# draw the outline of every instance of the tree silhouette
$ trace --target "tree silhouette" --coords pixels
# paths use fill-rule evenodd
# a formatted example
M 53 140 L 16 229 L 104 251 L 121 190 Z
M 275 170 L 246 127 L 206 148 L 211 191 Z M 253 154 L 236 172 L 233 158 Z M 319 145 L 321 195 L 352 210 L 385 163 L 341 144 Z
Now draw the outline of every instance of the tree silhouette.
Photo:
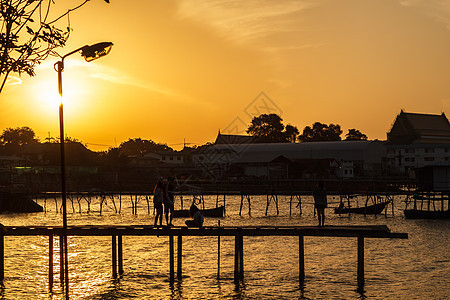
M 147 140 L 139 138 L 134 138 L 120 144 L 119 149 L 120 154 L 127 155 L 134 155 L 143 154 L 152 151 L 172 151 L 174 150 L 165 144 L 156 143 L 151 140 Z
M 300 141 L 306 142 L 329 141 L 340 141 L 341 139 L 340 135 L 343 134 L 339 124 L 331 124 L 329 125 L 318 122 L 315 122 L 312 127 L 308 126 L 305 127 L 302 134 L 298 137 Z
M 30 76 L 35 76 L 34 68 L 50 55 L 57 55 L 54 50 L 65 45 L 71 31 L 69 19 L 64 29 L 57 27 L 58 21 L 86 4 L 90 0 L 86 0 L 77 6 L 69 9 L 64 13 L 56 17 L 51 18 L 51 8 L 55 4 L 55 0 L 36 0 L 6 1 L 2 0 L 0 3 L 0 21 L 2 24 L 0 31 L 0 81 L 1 79 L 0 93 L 1 93 L 11 72 L 20 75 L 24 72 Z M 108 4 L 109 0 L 105 0 Z
M 355 129 L 349 129 L 347 134 L 345 140 L 366 140 L 369 138 L 364 134 L 359 131 L 360 130 Z
M 36 137 L 35 132 L 31 128 L 24 126 L 25 127 L 9 128 L 5 129 L 0 136 L 0 144 L 5 146 L 6 145 L 13 145 L 20 146 L 35 143 L 39 141 Z
M 39 141 L 36 136 L 34 131 L 28 127 L 19 127 L 15 128 L 6 128 L 0 136 L 0 144 L 4 153 L 9 155 L 13 154 L 17 154 L 17 153 L 22 146 L 39 143 Z
M 285 126 L 285 132 L 284 132 L 286 139 L 287 142 L 290 142 L 295 143 L 299 134 L 299 132 L 298 128 L 289 124 Z
M 282 118 L 276 114 L 260 114 L 262 115 L 253 118 L 251 123 L 246 132 L 257 138 L 257 142 L 264 142 L 268 143 L 275 142 L 295 142 L 298 134 L 299 133 L 297 128 L 289 124 L 285 127 L 282 123 Z

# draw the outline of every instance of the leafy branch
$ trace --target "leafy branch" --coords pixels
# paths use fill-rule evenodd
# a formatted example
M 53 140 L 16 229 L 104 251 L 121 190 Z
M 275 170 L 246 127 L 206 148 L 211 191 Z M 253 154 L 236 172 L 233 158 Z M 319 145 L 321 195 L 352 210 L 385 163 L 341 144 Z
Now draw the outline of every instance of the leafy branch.
M 2 92 L 11 73 L 17 73 L 19 76 L 24 73 L 30 76 L 35 76 L 35 67 L 49 56 L 58 56 L 55 49 L 65 46 L 72 30 L 70 26 L 70 13 L 81 8 L 91 0 L 86 0 L 62 13 L 53 19 L 49 19 L 52 6 L 54 6 L 56 0 L 0 0 L 0 20 L 1 24 L 0 33 L 0 93 Z M 58 25 L 60 20 L 67 16 L 67 22 L 64 30 Z M 110 0 L 103 0 L 108 3 Z

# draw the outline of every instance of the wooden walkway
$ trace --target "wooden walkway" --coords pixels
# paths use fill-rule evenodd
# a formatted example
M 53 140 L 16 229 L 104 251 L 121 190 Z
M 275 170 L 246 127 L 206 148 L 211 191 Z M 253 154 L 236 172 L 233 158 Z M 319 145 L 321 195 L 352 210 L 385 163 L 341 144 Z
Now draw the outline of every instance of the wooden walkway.
M 145 225 L 135 225 L 125 226 L 88 225 L 84 226 L 68 226 L 67 231 L 67 236 L 112 236 L 111 260 L 113 277 L 123 274 L 122 236 L 167 236 L 169 240 L 169 278 L 172 283 L 175 278 L 175 260 L 174 237 L 177 237 L 177 278 L 181 280 L 182 276 L 182 236 L 218 236 L 218 277 L 220 273 L 220 236 L 235 236 L 234 275 L 235 281 L 243 280 L 244 274 L 244 262 L 243 237 L 256 236 L 297 236 L 299 240 L 299 281 L 302 286 L 305 278 L 304 261 L 304 236 L 357 238 L 358 242 L 357 251 L 357 278 L 358 288 L 362 289 L 364 285 L 364 238 L 387 238 L 404 239 L 408 238 L 407 233 L 392 233 L 388 227 L 383 225 L 369 226 L 327 226 L 323 227 L 309 226 L 244 226 L 240 227 L 230 226 L 219 227 L 209 226 L 201 228 L 189 228 L 185 226 L 177 227 L 157 227 Z M 5 237 L 12 236 L 49 236 L 49 289 L 52 290 L 53 280 L 53 237 L 60 237 L 60 242 L 65 234 L 63 227 L 47 226 L 6 226 L 0 234 L 0 280 L 4 280 Z

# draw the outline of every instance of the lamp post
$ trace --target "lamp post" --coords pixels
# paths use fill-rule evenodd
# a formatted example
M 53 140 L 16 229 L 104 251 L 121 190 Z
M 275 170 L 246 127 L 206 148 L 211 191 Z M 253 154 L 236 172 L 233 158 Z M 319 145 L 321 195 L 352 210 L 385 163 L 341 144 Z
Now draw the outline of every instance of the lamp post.
M 60 141 L 61 171 L 61 189 L 63 212 L 63 246 L 62 248 L 64 256 L 64 264 L 62 264 L 64 271 L 64 276 L 60 281 L 65 284 L 65 289 L 66 299 L 69 299 L 69 286 L 68 282 L 69 278 L 68 274 L 68 255 L 67 232 L 67 220 L 66 197 L 65 155 L 64 146 L 64 129 L 63 112 L 62 89 L 62 73 L 64 69 L 64 59 L 69 56 L 80 51 L 85 60 L 89 62 L 106 55 L 109 53 L 112 47 L 113 43 L 109 42 L 103 42 L 92 45 L 87 45 L 79 48 L 61 57 L 61 60 L 55 63 L 54 67 L 58 74 L 58 91 L 61 98 L 61 102 L 59 106 Z

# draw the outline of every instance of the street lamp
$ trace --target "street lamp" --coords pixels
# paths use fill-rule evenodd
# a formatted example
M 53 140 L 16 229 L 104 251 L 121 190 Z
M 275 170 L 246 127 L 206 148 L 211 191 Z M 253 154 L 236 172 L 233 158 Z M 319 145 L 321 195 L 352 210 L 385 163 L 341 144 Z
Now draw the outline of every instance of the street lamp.
M 61 170 L 61 188 L 63 212 L 63 239 L 64 267 L 64 277 L 60 280 L 65 283 L 66 299 L 69 299 L 68 268 L 68 256 L 67 233 L 67 220 L 66 197 L 65 164 L 64 137 L 63 107 L 62 94 L 62 73 L 64 69 L 64 59 L 69 56 L 77 52 L 81 51 L 81 54 L 85 59 L 88 62 L 92 61 L 108 54 L 112 47 L 113 43 L 109 42 L 103 42 L 92 45 L 86 45 L 75 50 L 61 57 L 61 61 L 56 62 L 54 66 L 56 71 L 58 72 L 58 91 L 61 98 L 61 102 L 59 106 L 60 139 Z

